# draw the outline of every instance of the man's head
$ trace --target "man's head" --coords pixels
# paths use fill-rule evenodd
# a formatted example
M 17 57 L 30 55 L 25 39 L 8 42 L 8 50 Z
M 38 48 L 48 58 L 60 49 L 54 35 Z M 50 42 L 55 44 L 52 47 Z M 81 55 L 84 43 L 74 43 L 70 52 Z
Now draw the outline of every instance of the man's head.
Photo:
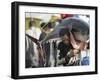
M 59 35 L 62 39 L 63 42 L 65 43 L 69 43 L 69 30 L 67 28 L 63 28 L 62 30 L 61 28 Z
M 34 27 L 35 22 L 36 21 L 32 20 L 29 22 L 29 27 L 30 29 L 33 25 Z
M 48 23 L 44 22 L 42 24 L 41 22 L 41 26 L 40 24 L 42 30 L 46 33 L 49 33 L 51 28 L 51 23 L 46 22 Z

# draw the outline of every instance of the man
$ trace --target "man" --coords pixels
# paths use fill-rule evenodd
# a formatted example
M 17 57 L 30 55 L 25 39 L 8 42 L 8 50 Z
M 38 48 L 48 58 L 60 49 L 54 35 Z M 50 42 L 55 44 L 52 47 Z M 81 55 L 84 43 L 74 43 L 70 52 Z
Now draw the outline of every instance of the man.
M 35 27 L 35 21 L 33 20 L 32 19 L 29 23 L 29 28 L 30 29 L 26 30 L 26 34 L 27 34 L 39 40 L 40 34 L 41 34 L 41 30 L 37 27 Z
M 68 52 L 72 49 L 72 45 L 70 44 L 69 35 L 69 30 L 65 28 L 60 31 L 60 36 L 62 40 L 58 45 L 58 50 L 60 50 L 59 57 L 60 60 L 64 59 L 65 61 L 62 63 L 64 67 L 65 66 L 68 64 L 70 58 L 67 58 L 67 56 Z M 58 64 L 60 64 L 59 62 Z
M 26 44 L 25 48 L 26 52 L 25 59 L 25 67 L 28 68 L 35 67 L 39 67 L 40 66 L 39 61 L 39 55 L 37 47 L 38 47 L 38 46 L 35 41 L 37 41 L 39 40 L 39 37 L 41 32 L 39 28 L 37 28 L 34 26 L 35 22 L 36 21 L 32 20 L 29 22 L 29 28 L 30 29 L 26 30 L 25 34 L 26 32 L 25 36 L 26 34 L 25 39 L 25 46 Z M 36 40 L 34 41 L 33 39 L 32 41 L 32 38 Z
M 45 56 L 45 67 L 50 67 L 50 43 L 48 42 L 46 42 L 42 44 L 43 49 Z M 51 23 L 47 22 L 43 22 L 42 24 L 41 22 L 41 27 L 42 33 L 40 35 L 39 41 L 40 41 L 44 40 L 46 36 L 50 33 Z
M 81 53 L 80 58 L 80 62 L 81 60 L 80 65 L 89 65 L 89 52 L 86 51 L 89 51 L 89 47 L 88 49 L 89 45 L 89 41 L 80 41 L 82 40 L 79 41 L 75 40 L 75 39 L 74 35 L 70 32 L 70 37 L 71 43 L 74 49 L 79 50 L 80 50 L 80 55 Z

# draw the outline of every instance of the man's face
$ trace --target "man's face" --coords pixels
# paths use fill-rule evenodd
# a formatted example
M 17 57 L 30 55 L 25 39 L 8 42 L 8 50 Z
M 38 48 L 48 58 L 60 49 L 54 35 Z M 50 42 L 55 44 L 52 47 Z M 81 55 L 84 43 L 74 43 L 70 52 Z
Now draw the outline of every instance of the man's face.
M 64 43 L 67 43 L 65 44 L 69 43 L 69 37 L 66 35 L 64 35 L 63 38 Z
M 50 33 L 50 28 L 47 27 L 44 29 L 45 33 L 48 33 L 46 34 Z
M 69 40 L 69 37 L 66 35 L 64 35 L 65 40 Z

